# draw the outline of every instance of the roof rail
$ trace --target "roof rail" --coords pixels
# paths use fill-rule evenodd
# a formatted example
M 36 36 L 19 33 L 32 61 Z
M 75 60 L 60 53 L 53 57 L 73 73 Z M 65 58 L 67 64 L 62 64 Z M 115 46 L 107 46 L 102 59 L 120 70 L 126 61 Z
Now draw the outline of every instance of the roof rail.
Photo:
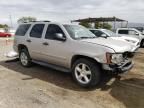
M 35 21 L 23 22 L 24 23 L 35 22 L 51 22 L 46 20 L 44 21 Z

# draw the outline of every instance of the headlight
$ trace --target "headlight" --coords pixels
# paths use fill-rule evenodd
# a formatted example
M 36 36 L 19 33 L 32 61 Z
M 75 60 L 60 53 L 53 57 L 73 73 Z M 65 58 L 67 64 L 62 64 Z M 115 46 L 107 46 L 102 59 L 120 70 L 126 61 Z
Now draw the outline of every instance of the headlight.
M 122 54 L 115 54 L 107 53 L 106 55 L 107 59 L 107 63 L 110 64 L 110 63 L 119 64 L 122 62 L 123 62 L 124 59 Z

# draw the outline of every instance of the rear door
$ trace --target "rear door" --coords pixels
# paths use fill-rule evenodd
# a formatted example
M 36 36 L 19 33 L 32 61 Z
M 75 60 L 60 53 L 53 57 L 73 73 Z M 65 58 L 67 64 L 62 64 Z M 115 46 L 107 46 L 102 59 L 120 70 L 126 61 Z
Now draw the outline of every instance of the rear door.
M 36 60 L 41 60 L 42 56 L 41 58 L 41 50 L 40 50 L 42 47 L 42 43 L 41 45 L 42 41 L 42 37 L 44 33 L 43 33 L 45 26 L 45 24 L 43 23 L 37 23 L 39 24 L 34 24 L 30 31 L 29 32 L 27 40 L 26 40 L 29 52 L 31 57 Z

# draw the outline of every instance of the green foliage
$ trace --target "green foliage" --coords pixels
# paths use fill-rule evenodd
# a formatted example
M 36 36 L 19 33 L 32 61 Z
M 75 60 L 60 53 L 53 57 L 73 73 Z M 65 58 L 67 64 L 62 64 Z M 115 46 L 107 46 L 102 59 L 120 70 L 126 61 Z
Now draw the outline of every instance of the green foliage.
M 80 22 L 79 25 L 81 25 L 87 28 L 91 28 L 91 24 L 90 24 L 86 22 Z
M 106 23 L 95 22 L 94 27 L 97 29 L 102 28 L 111 30 L 112 26 L 110 24 Z M 81 25 L 87 28 L 91 28 L 92 27 L 90 23 L 86 22 L 82 21 L 84 22 L 80 22 L 79 25 Z
M 104 23 L 103 27 L 104 29 L 108 29 L 111 30 L 112 26 L 110 24 L 106 23 Z
M 10 27 L 6 24 L 0 24 L 0 28 L 7 28 Z
M 27 16 L 29 17 L 21 17 L 20 20 L 19 18 L 17 22 L 20 23 L 29 22 L 38 20 L 34 17 Z
M 95 27 L 97 29 L 101 28 L 100 27 L 100 23 L 99 22 L 95 22 L 94 28 Z
M 9 30 L 9 26 L 6 24 L 0 24 L 0 28 L 1 28 L 6 32 L 10 31 Z
M 107 29 L 111 30 L 112 26 L 110 24 L 106 23 L 103 23 L 97 22 L 96 21 L 95 26 L 96 29 L 101 28 Z

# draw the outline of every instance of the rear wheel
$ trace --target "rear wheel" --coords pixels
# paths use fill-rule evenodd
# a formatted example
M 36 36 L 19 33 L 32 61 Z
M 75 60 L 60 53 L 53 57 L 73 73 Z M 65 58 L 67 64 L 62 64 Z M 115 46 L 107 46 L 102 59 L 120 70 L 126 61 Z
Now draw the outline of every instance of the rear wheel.
M 20 50 L 19 54 L 19 58 L 22 66 L 26 67 L 30 67 L 31 65 L 31 59 L 27 49 L 24 49 Z
M 100 81 L 100 68 L 97 64 L 90 60 L 86 59 L 80 59 L 78 60 L 73 64 L 72 73 L 74 79 L 80 86 L 85 87 L 92 87 L 97 85 Z

